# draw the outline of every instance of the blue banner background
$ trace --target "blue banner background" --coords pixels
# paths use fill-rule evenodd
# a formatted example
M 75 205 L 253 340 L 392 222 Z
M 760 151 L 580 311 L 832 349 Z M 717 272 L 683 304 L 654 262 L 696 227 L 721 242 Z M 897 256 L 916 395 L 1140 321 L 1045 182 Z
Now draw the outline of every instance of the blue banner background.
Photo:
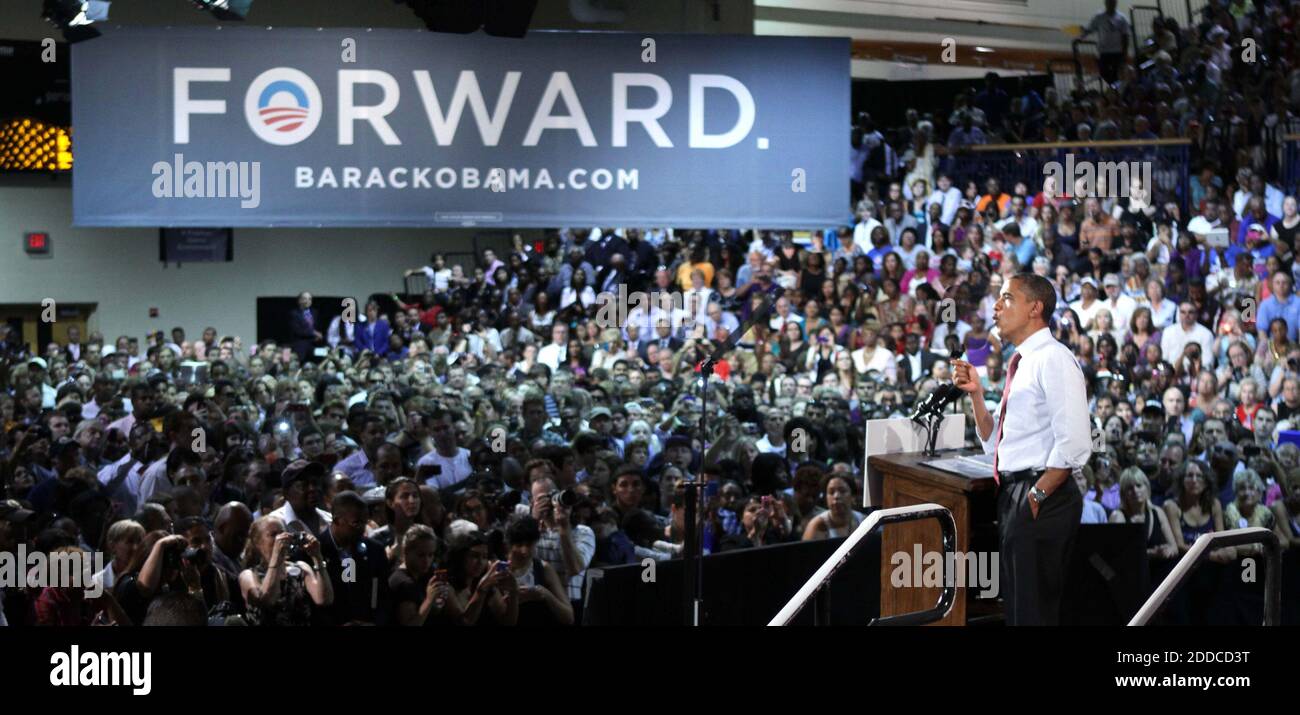
M 818 227 L 845 219 L 850 107 L 849 45 L 847 39 L 597 33 L 532 32 L 523 40 L 402 30 L 217 28 L 108 28 L 102 37 L 73 45 L 74 221 L 78 226 L 504 226 L 623 225 L 698 227 Z M 245 118 L 245 94 L 258 75 L 277 66 L 303 71 L 320 90 L 319 125 L 301 142 L 281 147 L 259 138 Z M 728 75 L 742 83 L 754 99 L 754 123 L 747 135 L 728 148 L 691 148 L 688 143 L 691 74 Z M 444 115 L 463 69 L 476 72 L 489 116 L 495 111 L 507 71 L 522 72 L 498 146 L 485 146 L 468 104 L 450 145 L 438 145 L 412 72 L 427 70 Z M 233 198 L 156 198 L 154 164 L 173 163 L 177 153 L 187 162 L 259 162 L 260 204 L 247 209 Z M 401 97 L 386 120 L 402 144 L 386 145 L 368 121 L 353 121 L 354 144 L 339 144 L 339 73 L 343 70 L 378 70 L 392 75 Z M 674 146 L 658 147 L 641 123 L 627 124 L 627 147 L 612 146 L 613 76 L 615 72 L 658 74 L 672 88 L 671 107 L 658 121 Z M 524 146 L 524 138 L 553 72 L 568 72 L 597 145 L 583 146 L 575 130 L 546 129 L 535 146 Z M 190 114 L 188 143 L 174 143 L 173 69 L 177 67 L 229 68 L 229 82 L 191 82 L 190 101 L 225 100 L 225 114 Z M 544 167 L 556 188 L 438 188 L 433 178 L 440 167 L 475 167 L 485 182 L 492 167 L 530 169 L 530 183 Z M 330 167 L 341 185 L 344 166 L 360 167 L 363 186 L 373 166 L 387 179 L 393 167 L 428 168 L 429 188 L 316 188 L 322 168 Z M 560 188 L 575 167 L 589 171 L 636 171 L 637 190 Z M 740 111 L 730 92 L 707 89 L 704 131 L 715 134 L 731 129 Z M 356 106 L 377 104 L 383 95 L 378 85 L 360 84 L 354 94 Z M 633 109 L 650 107 L 656 97 L 650 88 L 632 87 L 626 104 Z M 311 187 L 296 187 L 297 167 L 313 167 Z M 356 63 L 341 61 L 345 38 L 355 39 Z M 642 62 L 644 38 L 655 39 L 655 63 Z M 794 171 L 802 169 L 806 191 L 793 191 Z M 571 109 L 561 98 L 550 113 L 567 116 Z

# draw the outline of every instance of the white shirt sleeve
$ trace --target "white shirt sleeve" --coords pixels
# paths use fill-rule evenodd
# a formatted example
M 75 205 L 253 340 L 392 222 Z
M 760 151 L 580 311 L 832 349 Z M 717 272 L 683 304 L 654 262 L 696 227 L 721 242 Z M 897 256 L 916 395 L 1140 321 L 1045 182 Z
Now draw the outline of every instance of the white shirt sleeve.
M 596 542 L 594 531 L 589 527 L 580 524 L 575 526 L 571 533 L 573 538 L 573 543 L 577 551 L 582 564 L 584 571 L 589 567 L 593 559 L 596 548 Z
M 1048 402 L 1051 428 L 1053 435 L 1053 445 L 1046 462 L 1046 467 L 1072 469 L 1085 465 L 1091 452 L 1091 428 L 1084 376 L 1073 357 L 1064 349 L 1056 350 L 1054 345 L 1049 358 L 1043 365 L 1048 374 L 1043 375 L 1044 384 L 1050 382 L 1054 389 Z

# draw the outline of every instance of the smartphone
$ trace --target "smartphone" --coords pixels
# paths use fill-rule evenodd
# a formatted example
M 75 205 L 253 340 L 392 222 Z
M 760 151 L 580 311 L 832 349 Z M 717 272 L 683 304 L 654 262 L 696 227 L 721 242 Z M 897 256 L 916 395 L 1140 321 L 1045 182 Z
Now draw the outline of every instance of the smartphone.
M 503 573 L 509 570 L 509 566 L 508 562 L 502 561 L 497 564 L 495 570 L 499 573 Z
M 447 569 L 436 569 L 433 574 L 433 580 L 438 581 L 444 581 L 444 582 L 449 580 L 449 573 Z

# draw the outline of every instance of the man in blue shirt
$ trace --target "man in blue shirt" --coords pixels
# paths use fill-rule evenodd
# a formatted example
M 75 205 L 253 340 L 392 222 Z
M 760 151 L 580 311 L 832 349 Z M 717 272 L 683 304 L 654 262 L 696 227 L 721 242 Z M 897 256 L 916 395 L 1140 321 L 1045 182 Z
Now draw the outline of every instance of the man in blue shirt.
M 1285 270 L 1279 270 L 1273 274 L 1271 281 L 1272 295 L 1261 303 L 1256 318 L 1256 323 L 1260 341 L 1269 341 L 1269 325 L 1274 318 L 1281 318 L 1286 320 L 1288 339 L 1294 342 L 1297 337 L 1297 328 L 1300 324 L 1300 301 L 1292 292 L 1292 278 Z
M 1015 223 L 1009 223 L 1001 230 L 1007 241 L 1008 247 L 1015 255 L 1019 266 L 1027 271 L 1036 255 L 1036 246 L 1034 242 L 1022 236 L 1020 226 Z

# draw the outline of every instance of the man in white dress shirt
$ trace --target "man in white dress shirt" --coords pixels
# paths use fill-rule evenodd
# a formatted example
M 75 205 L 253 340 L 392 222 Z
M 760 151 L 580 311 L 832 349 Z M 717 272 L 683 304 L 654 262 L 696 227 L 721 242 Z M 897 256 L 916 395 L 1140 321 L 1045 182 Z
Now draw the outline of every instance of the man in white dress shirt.
M 1046 278 L 1022 272 L 1005 283 L 995 307 L 995 321 L 1002 339 L 1018 346 L 1008 366 L 1006 384 L 996 418 L 979 397 L 983 390 L 975 368 L 963 360 L 954 361 L 956 386 L 973 395 L 977 432 L 986 453 L 994 454 L 994 476 L 998 484 L 1001 588 L 1008 625 L 1056 625 L 1059 621 L 1059 607 L 1070 553 L 1082 514 L 1082 496 L 1072 475 L 1083 466 L 1090 455 L 1091 435 L 1084 376 L 1070 350 L 1053 337 L 1046 322 L 1055 309 L 1055 290 Z

